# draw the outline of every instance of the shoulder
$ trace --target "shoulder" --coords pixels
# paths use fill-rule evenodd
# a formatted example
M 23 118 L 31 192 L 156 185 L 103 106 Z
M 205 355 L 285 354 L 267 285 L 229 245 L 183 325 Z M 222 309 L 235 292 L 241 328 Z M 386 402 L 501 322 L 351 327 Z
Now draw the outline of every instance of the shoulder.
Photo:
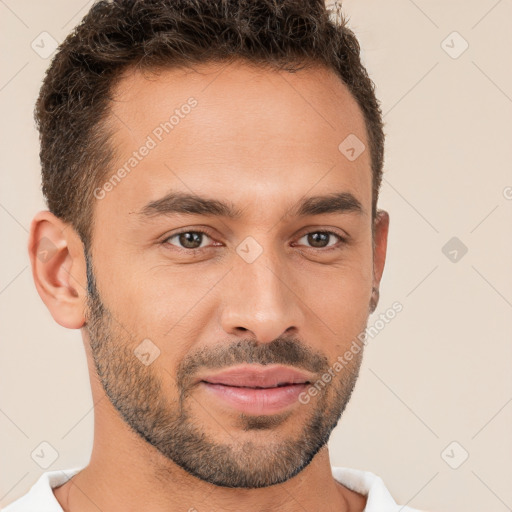
M 366 512 L 422 512 L 418 510 L 407 506 L 400 506 L 394 499 L 381 478 L 372 472 L 344 467 L 332 467 L 332 472 L 334 479 L 349 489 L 366 497 L 366 506 L 364 510 Z
M 1 509 L 4 512 L 63 512 L 62 509 L 53 492 L 53 488 L 58 487 L 84 468 L 80 467 L 70 469 L 50 471 L 42 474 L 26 493 L 13 502 Z

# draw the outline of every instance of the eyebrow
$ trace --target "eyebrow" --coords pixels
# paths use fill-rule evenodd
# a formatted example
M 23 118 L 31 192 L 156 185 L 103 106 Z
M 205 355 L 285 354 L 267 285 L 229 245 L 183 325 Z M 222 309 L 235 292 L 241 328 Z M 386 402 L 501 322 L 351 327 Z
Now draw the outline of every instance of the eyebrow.
M 172 192 L 161 198 L 150 202 L 143 207 L 137 214 L 143 217 L 151 217 L 163 215 L 183 214 L 213 216 L 234 219 L 238 219 L 242 217 L 244 210 L 235 207 L 233 203 L 182 192 Z M 312 196 L 301 200 L 286 213 L 286 217 L 300 217 L 316 215 L 339 213 L 354 213 L 363 215 L 365 211 L 360 201 L 350 192 L 340 192 L 324 195 Z

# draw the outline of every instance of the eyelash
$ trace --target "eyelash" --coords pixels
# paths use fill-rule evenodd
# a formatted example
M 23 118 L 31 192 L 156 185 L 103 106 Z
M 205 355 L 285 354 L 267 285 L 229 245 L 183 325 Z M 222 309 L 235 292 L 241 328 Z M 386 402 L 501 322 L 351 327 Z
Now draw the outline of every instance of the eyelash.
M 172 245 L 174 249 L 175 249 L 189 253 L 195 253 L 210 248 L 210 246 L 197 248 L 193 249 L 175 246 L 167 241 L 184 233 L 201 233 L 213 239 L 213 236 L 207 231 L 200 228 L 193 229 L 187 229 L 173 234 L 165 238 L 161 243 L 165 245 Z M 339 239 L 339 243 L 332 246 L 322 247 L 324 248 L 307 247 L 307 248 L 324 252 L 339 249 L 339 245 L 344 245 L 347 241 L 347 239 L 336 232 L 327 230 L 314 230 L 305 233 L 300 236 L 301 238 L 313 233 L 319 233 L 331 235 Z

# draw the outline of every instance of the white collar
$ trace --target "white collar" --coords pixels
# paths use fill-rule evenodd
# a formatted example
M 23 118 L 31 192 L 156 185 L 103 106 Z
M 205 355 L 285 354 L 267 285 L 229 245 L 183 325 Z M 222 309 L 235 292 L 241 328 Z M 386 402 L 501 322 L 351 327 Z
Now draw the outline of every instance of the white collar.
M 332 474 L 335 479 L 349 489 L 368 497 L 364 512 L 420 512 L 409 507 L 397 505 L 380 477 L 371 472 L 343 467 L 332 467 Z M 37 512 L 63 512 L 55 496 L 52 489 L 63 484 L 85 467 L 76 467 L 71 469 L 50 471 L 43 473 L 26 494 L 5 508 L 2 512 L 26 512 L 28 506 L 32 507 L 37 504 Z

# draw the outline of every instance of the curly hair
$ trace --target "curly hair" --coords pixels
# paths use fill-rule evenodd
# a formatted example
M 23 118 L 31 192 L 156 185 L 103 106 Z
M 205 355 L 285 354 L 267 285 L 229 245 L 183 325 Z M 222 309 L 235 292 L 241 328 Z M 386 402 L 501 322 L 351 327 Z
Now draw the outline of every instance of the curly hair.
M 384 143 L 382 113 L 375 95 L 375 87 L 360 59 L 360 47 L 356 37 L 347 25 L 347 20 L 338 10 L 336 22 L 322 0 L 115 0 L 96 2 L 80 23 L 61 44 L 46 73 L 35 108 L 35 118 L 40 135 L 40 156 L 42 168 L 42 188 L 49 211 L 73 226 L 87 247 L 92 233 L 94 196 L 92 192 L 111 167 L 115 148 L 108 144 L 110 135 L 107 124 L 113 90 L 125 70 L 132 67 L 142 70 L 192 66 L 196 64 L 241 59 L 264 68 L 294 72 L 308 65 L 323 65 L 335 71 L 357 102 L 364 116 L 371 159 L 372 183 L 372 217 L 375 218 L 378 195 L 382 178 Z

